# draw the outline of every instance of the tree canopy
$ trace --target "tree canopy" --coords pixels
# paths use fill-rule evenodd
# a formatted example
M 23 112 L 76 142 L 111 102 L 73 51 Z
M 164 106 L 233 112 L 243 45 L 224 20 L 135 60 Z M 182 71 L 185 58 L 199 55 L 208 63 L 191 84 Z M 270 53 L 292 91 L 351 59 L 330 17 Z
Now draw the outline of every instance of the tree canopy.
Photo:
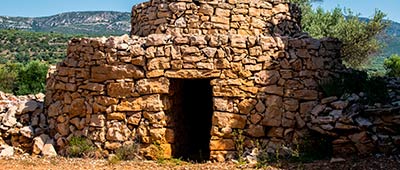
M 311 36 L 316 38 L 329 37 L 337 38 L 342 41 L 343 45 L 342 52 L 343 60 L 348 67 L 359 68 L 370 60 L 379 51 L 382 46 L 382 44 L 378 41 L 377 36 L 382 33 L 389 24 L 384 18 L 386 15 L 382 12 L 376 9 L 374 16 L 368 20 L 360 20 L 359 15 L 354 14 L 350 9 L 344 9 L 336 8 L 332 11 L 324 11 L 321 7 L 313 9 L 310 3 L 323 0 L 291 0 L 291 2 L 296 3 L 302 8 L 302 19 L 301 24 L 304 32 L 308 32 Z

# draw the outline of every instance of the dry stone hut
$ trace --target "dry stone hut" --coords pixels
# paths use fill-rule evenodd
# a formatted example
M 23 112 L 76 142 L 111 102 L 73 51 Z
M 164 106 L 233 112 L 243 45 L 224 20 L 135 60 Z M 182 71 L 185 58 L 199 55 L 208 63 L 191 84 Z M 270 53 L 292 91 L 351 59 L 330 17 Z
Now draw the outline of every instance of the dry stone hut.
M 50 133 L 55 139 L 58 150 L 63 151 L 72 136 L 84 136 L 91 140 L 96 146 L 109 153 L 124 145 L 133 144 L 142 146 L 141 153 L 151 158 L 151 149 L 155 145 L 162 150 L 165 157 L 181 157 L 196 160 L 208 159 L 222 161 L 236 154 L 237 148 L 234 132 L 242 131 L 245 138 L 243 145 L 250 148 L 252 140 L 261 140 L 272 152 L 283 145 L 289 147 L 296 143 L 307 132 L 306 121 L 310 110 L 322 95 L 318 90 L 318 81 L 333 74 L 341 66 L 339 58 L 340 43 L 332 39 L 316 40 L 301 32 L 300 25 L 300 13 L 297 7 L 284 0 L 153 0 L 133 6 L 132 11 L 132 27 L 131 36 L 103 38 L 84 38 L 70 40 L 67 58 L 57 65 L 57 69 L 50 77 L 47 84 L 46 104 Z

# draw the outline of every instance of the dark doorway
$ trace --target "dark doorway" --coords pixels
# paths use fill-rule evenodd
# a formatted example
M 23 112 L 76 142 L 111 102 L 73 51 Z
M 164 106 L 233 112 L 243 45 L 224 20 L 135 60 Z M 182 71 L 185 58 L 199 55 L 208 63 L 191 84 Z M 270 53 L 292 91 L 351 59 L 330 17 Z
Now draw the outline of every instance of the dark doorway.
M 171 109 L 172 120 L 175 133 L 175 142 L 173 146 L 173 156 L 176 158 L 181 158 L 185 160 L 200 162 L 208 160 L 210 155 L 209 144 L 211 136 L 210 134 L 212 122 L 213 105 L 212 100 L 212 88 L 210 84 L 210 80 L 204 79 L 184 80 L 186 79 L 173 79 L 171 82 L 171 86 L 173 106 Z

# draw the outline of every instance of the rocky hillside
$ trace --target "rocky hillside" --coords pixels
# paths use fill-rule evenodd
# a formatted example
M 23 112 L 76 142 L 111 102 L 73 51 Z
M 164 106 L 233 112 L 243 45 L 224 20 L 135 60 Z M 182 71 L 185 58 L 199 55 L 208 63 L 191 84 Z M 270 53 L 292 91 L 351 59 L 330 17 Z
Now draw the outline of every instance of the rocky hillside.
M 76 34 L 99 35 L 120 35 L 124 34 L 129 33 L 130 29 L 130 13 L 124 12 L 98 11 L 94 11 L 92 12 L 73 12 L 63 13 L 51 16 L 45 17 L 37 17 L 33 18 L 23 17 L 10 17 L 0 16 L 0 29 L 20 29 L 29 31 L 40 32 L 53 32 L 67 34 Z

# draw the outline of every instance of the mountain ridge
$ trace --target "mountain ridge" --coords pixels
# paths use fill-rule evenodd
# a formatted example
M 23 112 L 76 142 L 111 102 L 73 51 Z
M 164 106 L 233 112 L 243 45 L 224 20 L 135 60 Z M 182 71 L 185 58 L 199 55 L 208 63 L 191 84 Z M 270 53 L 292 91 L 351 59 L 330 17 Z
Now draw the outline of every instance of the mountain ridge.
M 129 33 L 130 29 L 130 13 L 126 12 L 108 11 L 80 11 L 76 12 L 67 12 L 54 15 L 50 16 L 40 17 L 20 17 L 0 16 L 0 29 L 14 29 L 30 31 L 37 32 L 53 32 L 57 33 L 70 34 L 99 35 L 118 35 L 125 34 Z

